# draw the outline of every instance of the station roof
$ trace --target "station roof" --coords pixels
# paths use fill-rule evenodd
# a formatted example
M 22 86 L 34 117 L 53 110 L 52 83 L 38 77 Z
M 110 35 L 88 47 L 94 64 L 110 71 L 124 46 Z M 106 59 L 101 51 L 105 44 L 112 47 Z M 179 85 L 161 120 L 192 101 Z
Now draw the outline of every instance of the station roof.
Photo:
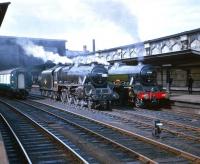
M 173 67 L 173 66 L 175 67 L 180 66 L 178 67 L 189 65 L 192 63 L 192 65 L 195 65 L 195 61 L 196 62 L 198 66 L 200 62 L 200 51 L 193 50 L 191 49 L 187 49 L 187 50 L 171 52 L 170 53 L 166 53 L 154 55 L 144 56 L 142 61 L 141 62 L 145 64 L 151 64 L 157 66 L 161 66 L 166 67 L 168 66 Z M 130 59 L 123 59 L 118 61 L 121 61 L 128 64 L 137 64 L 138 62 L 138 58 L 134 58 Z
M 2 23 L 6 12 L 9 4 L 10 4 L 10 2 L 6 2 L 4 3 L 0 3 L 0 27 Z

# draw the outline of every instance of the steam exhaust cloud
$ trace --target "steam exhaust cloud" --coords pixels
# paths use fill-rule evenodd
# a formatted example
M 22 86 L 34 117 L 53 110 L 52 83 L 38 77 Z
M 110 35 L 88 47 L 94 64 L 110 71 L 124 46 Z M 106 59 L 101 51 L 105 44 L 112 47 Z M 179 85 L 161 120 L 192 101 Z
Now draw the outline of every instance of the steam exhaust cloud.
M 69 63 L 67 64 L 72 63 L 72 60 L 68 58 L 65 56 L 61 56 L 57 53 L 49 52 L 50 51 L 45 51 L 44 47 L 42 46 L 35 45 L 33 42 L 27 39 L 19 39 L 17 40 L 17 44 L 19 44 L 21 46 L 28 56 L 32 56 L 37 58 L 41 58 L 44 62 L 51 61 L 56 64 L 60 63 L 64 64 Z

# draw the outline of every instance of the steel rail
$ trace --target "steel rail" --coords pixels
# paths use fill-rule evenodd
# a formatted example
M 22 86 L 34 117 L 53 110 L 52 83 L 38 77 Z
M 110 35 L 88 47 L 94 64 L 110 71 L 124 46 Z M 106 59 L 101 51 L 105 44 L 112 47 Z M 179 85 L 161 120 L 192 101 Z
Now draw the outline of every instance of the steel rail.
M 12 109 L 18 112 L 19 114 L 23 116 L 31 122 L 32 122 L 34 126 L 38 128 L 39 130 L 44 132 L 49 136 L 50 136 L 52 140 L 53 140 L 68 152 L 70 152 L 74 159 L 79 163 L 89 164 L 88 162 L 75 151 L 61 140 L 52 133 L 43 127 L 27 115 L 20 111 L 21 110 L 7 103 L 2 101 L 1 99 L 0 102 L 6 105 Z
M 168 113 L 172 113 L 173 114 L 174 113 L 178 115 L 183 116 L 187 115 L 187 117 L 193 117 L 197 119 L 197 118 L 200 119 L 200 114 L 189 112 L 183 111 L 179 109 L 174 110 L 170 111 L 168 110 L 170 109 L 164 109 L 166 108 L 162 109 L 162 111 L 164 111 Z
M 149 128 L 153 129 L 155 127 L 151 124 L 150 124 L 143 122 L 139 120 L 135 120 L 130 118 L 128 118 L 125 116 L 120 116 L 114 113 L 102 112 L 102 113 L 107 115 L 110 116 L 114 117 L 118 119 L 121 119 L 128 122 L 131 122 L 142 125 Z M 190 135 L 186 134 L 182 132 L 175 131 L 165 127 L 161 127 L 161 130 L 168 132 L 175 135 L 183 137 L 183 138 L 191 140 L 200 142 L 200 138 L 198 137 L 197 137 Z M 130 114 L 126 114 L 126 115 L 130 116 Z M 121 112 L 120 110 L 119 113 Z M 126 113 L 122 113 L 124 114 Z
M 134 154 L 134 156 L 137 156 L 137 159 L 145 163 L 153 164 L 157 164 L 157 162 L 137 152 L 132 150 L 129 148 L 125 147 L 125 146 L 102 135 L 89 129 L 78 124 L 68 120 L 65 118 L 57 115 L 53 113 L 42 109 L 35 106 L 31 104 L 25 103 L 27 102 L 21 102 L 27 105 L 31 106 L 35 108 L 51 115 L 64 121 L 65 122 L 66 122 L 72 125 L 82 129 L 92 134 L 102 138 L 107 141 L 112 143 L 113 144 L 114 144 L 128 152 Z
M 16 142 L 20 148 L 20 149 L 22 152 L 22 154 L 21 154 L 24 158 L 25 161 L 23 161 L 29 164 L 33 164 L 32 163 L 27 153 L 19 139 L 10 125 L 2 114 L 0 112 L 0 116 L 6 125 L 9 130 L 13 136 Z
M 167 151 L 168 152 L 170 152 L 187 159 L 193 162 L 195 162 L 200 163 L 200 157 L 197 156 L 190 153 L 188 153 L 179 149 L 173 147 L 159 142 L 135 133 L 131 132 L 115 126 L 110 125 L 104 122 L 95 120 L 86 116 L 81 115 L 77 113 L 70 111 L 63 110 L 62 108 L 56 107 L 52 105 L 43 103 L 41 102 L 37 102 L 35 103 L 41 104 L 52 107 L 53 108 L 61 110 L 67 113 L 69 113 L 73 115 L 78 116 L 82 118 L 87 119 L 91 121 L 95 122 L 106 127 L 111 128 L 120 132 L 128 135 L 132 137 L 137 138 L 140 140 L 144 141 L 155 146 L 163 149 Z
M 105 114 L 109 116 L 114 117 L 117 119 L 121 119 L 121 120 L 134 123 L 139 124 L 148 128 L 154 129 L 153 128 L 155 127 L 151 124 L 149 124 L 138 120 L 130 119 L 132 118 L 127 118 L 124 116 L 118 116 L 117 114 L 104 112 L 102 113 Z M 197 137 L 183 133 L 184 132 L 179 132 L 169 129 L 165 127 L 161 127 L 161 131 L 162 130 L 169 133 L 179 136 L 183 137 L 183 138 L 191 140 L 200 142 L 200 138 L 198 137 Z
M 150 116 L 145 116 L 141 114 L 135 113 L 131 113 L 124 111 L 120 111 L 121 113 L 125 113 L 129 115 L 134 115 L 132 116 L 138 117 L 136 116 L 142 117 L 149 120 L 151 119 L 151 121 L 159 119 L 161 122 L 167 124 L 165 125 L 175 126 L 188 130 L 190 130 L 200 133 L 200 128 L 184 124 L 175 122 L 176 121 L 171 121 L 160 118 L 158 118 Z

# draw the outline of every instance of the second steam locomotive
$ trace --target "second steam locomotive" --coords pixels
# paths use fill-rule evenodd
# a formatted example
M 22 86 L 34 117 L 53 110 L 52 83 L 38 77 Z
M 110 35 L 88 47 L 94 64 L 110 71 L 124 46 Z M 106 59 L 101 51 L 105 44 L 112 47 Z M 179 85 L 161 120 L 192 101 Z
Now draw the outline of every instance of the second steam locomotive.
M 41 75 L 41 87 L 40 87 L 42 95 L 54 98 L 55 99 L 59 98 L 63 102 L 84 106 L 85 105 L 89 107 L 89 108 L 110 109 L 111 101 L 118 98 L 118 96 L 113 90 L 111 84 L 110 86 L 107 79 L 108 77 L 108 71 L 103 65 L 95 63 L 90 64 L 78 65 L 58 66 L 54 67 L 48 70 L 43 71 Z
M 150 65 L 148 65 L 138 64 L 137 66 L 133 66 L 127 65 L 120 63 L 116 63 L 111 67 L 110 67 L 108 72 L 109 74 L 109 81 L 111 81 L 114 85 L 114 90 L 118 93 L 120 98 L 119 99 L 121 104 L 123 105 L 129 102 L 133 104 L 137 107 L 156 106 L 161 106 L 168 103 L 169 97 L 168 93 L 162 89 L 163 88 L 158 85 L 157 84 L 157 72 L 155 67 Z

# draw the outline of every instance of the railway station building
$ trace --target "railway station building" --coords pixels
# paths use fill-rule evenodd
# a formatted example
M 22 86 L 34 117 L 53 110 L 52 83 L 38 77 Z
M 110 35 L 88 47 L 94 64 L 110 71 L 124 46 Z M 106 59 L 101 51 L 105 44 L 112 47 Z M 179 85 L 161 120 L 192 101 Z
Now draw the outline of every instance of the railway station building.
M 111 63 L 118 62 L 123 62 L 130 65 L 136 65 L 140 62 L 157 66 L 158 72 L 158 84 L 163 86 L 165 89 L 169 85 L 169 81 L 171 81 L 171 89 L 187 90 L 188 78 L 190 74 L 194 80 L 193 87 L 193 91 L 200 91 L 200 29 L 196 29 L 194 30 L 188 31 L 168 36 L 129 45 L 98 51 L 96 52 L 99 56 L 104 58 Z

